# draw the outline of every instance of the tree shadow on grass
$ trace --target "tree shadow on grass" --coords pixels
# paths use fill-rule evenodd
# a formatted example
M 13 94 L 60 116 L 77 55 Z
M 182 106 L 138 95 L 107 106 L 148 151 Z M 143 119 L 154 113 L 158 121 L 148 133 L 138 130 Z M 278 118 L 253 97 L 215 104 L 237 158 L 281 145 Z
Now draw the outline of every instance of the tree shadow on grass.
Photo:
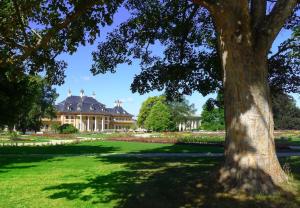
M 0 157 L 0 173 L 8 172 L 9 170 L 16 169 L 22 169 L 35 167 L 37 165 L 31 165 L 28 163 L 34 163 L 44 161 L 53 162 L 64 159 L 56 157 L 60 156 L 64 157 L 64 154 L 78 154 L 101 153 L 110 153 L 116 151 L 120 149 L 114 147 L 94 146 L 86 146 L 66 145 L 63 146 L 52 146 L 30 147 L 26 146 L 22 147 L 12 146 L 0 147 L 0 154 L 6 155 Z M 18 165 L 21 163 L 26 163 L 26 165 Z
M 224 148 L 218 145 L 214 146 L 210 145 L 205 145 L 181 144 L 173 144 L 173 145 L 162 147 L 151 149 L 143 150 L 132 152 L 130 153 L 210 153 L 222 153 L 224 152 Z
M 50 192 L 49 199 L 60 199 L 88 201 L 98 207 L 100 203 L 108 203 L 113 202 L 116 207 L 125 208 L 129 207 L 132 208 L 149 207 L 153 208 L 184 207 L 272 207 L 300 207 L 300 202 L 291 194 L 279 194 L 275 196 L 268 196 L 250 197 L 241 195 L 238 197 L 221 192 L 215 176 L 211 174 L 217 169 L 222 159 L 218 158 L 173 159 L 141 158 L 131 158 L 101 157 L 99 161 L 110 164 L 120 164 L 125 165 L 125 170 L 117 171 L 107 175 L 99 175 L 89 179 L 81 183 L 65 183 L 55 186 L 46 187 L 43 191 Z
M 113 147 L 109 147 L 98 145 L 99 146 L 91 145 L 58 145 L 56 146 L 41 146 L 37 147 L 23 146 L 12 146 L 0 147 L 0 154 L 25 154 L 23 155 L 30 154 L 80 154 L 99 153 L 111 153 L 116 151 L 120 149 L 119 148 Z

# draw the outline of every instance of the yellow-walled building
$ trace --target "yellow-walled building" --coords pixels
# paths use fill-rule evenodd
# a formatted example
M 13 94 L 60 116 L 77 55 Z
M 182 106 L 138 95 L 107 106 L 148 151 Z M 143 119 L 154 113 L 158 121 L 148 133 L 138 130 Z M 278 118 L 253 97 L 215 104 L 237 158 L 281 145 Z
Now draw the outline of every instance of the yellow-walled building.
M 111 130 L 125 130 L 129 129 L 134 122 L 132 115 L 122 108 L 120 101 L 116 101 L 116 106 L 112 108 L 108 108 L 103 104 L 97 101 L 94 93 L 93 97 L 85 96 L 82 89 L 79 96 L 72 96 L 70 90 L 67 98 L 63 101 L 59 103 L 55 106 L 57 111 L 57 115 L 56 119 L 48 120 L 50 119 L 43 119 L 44 127 L 41 131 L 46 131 L 51 129 L 51 124 L 55 123 L 55 122 L 61 125 L 64 124 L 71 124 L 75 126 L 80 132 L 87 131 L 95 132 Z

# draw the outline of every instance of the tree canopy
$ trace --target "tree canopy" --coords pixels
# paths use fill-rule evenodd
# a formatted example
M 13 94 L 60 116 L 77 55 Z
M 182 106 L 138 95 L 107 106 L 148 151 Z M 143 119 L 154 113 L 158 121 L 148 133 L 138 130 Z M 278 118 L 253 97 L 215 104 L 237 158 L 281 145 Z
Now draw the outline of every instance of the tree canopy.
M 154 131 L 158 131 L 158 132 L 162 131 L 166 131 L 172 128 L 173 125 L 171 115 L 170 110 L 167 105 L 163 103 L 160 101 L 159 101 L 155 103 L 151 109 L 150 112 L 145 121 L 145 127 L 150 130 Z
M 142 105 L 140 109 L 137 121 L 138 126 L 143 127 L 145 126 L 145 122 L 150 113 L 151 110 L 154 105 L 158 102 L 165 103 L 165 97 L 163 96 L 152 96 L 154 97 L 150 97 L 142 103 Z
M 216 92 L 223 88 L 222 80 L 223 78 L 221 64 L 219 56 L 217 36 L 214 22 L 209 12 L 204 8 L 198 5 L 188 1 L 162 1 L 152 0 L 147 2 L 137 1 L 130 1 L 126 4 L 131 13 L 131 18 L 122 24 L 115 30 L 109 34 L 106 41 L 99 44 L 98 51 L 93 53 L 94 63 L 91 71 L 95 74 L 104 73 L 108 71 L 115 72 L 116 66 L 123 63 L 131 64 L 131 59 L 134 58 L 141 60 L 141 73 L 135 76 L 134 80 L 131 86 L 132 92 L 146 93 L 153 90 L 164 90 L 167 96 L 171 98 L 178 98 L 184 94 L 189 95 L 196 91 L 206 95 L 213 92 Z M 268 76 L 271 89 L 278 91 L 300 93 L 300 73 L 299 64 L 300 60 L 299 51 L 299 30 L 297 26 L 300 24 L 300 19 L 296 11 L 285 25 L 285 29 L 293 30 L 293 35 L 281 43 L 277 50 L 270 52 L 268 63 L 269 72 Z M 162 45 L 163 57 L 159 56 L 151 50 L 151 46 L 159 42 Z M 299 6 L 294 9 L 299 9 Z
M 149 124 L 147 127 L 146 122 L 154 106 L 159 102 L 164 105 L 167 109 L 168 113 L 167 115 L 168 117 L 170 113 L 170 118 L 168 119 L 169 123 L 166 130 L 165 128 L 165 130 L 174 131 L 179 123 L 185 121 L 192 115 L 197 111 L 192 103 L 190 106 L 189 102 L 185 98 L 181 98 L 181 100 L 175 101 L 168 101 L 164 95 L 160 95 L 162 96 L 156 96 L 150 97 L 143 102 L 139 113 L 137 122 L 138 126 L 143 127 L 150 128 Z M 153 125 L 156 121 L 160 123 L 159 119 L 155 120 L 154 118 L 150 125 Z
M 62 53 L 74 53 L 79 45 L 84 45 L 88 43 L 93 43 L 100 34 L 100 28 L 104 26 L 112 23 L 114 14 L 123 1 L 121 0 L 102 1 L 92 0 L 88 1 L 78 0 L 61 0 L 57 1 L 51 0 L 47 1 L 39 0 L 20 1 L 16 0 L 4 0 L 0 2 L 0 47 L 1 55 L 0 62 L 1 68 L 7 68 L 10 63 L 18 67 L 18 75 L 26 73 L 35 74 L 43 72 L 47 80 L 53 84 L 62 84 L 64 81 L 64 71 L 67 65 L 63 60 L 57 60 L 57 56 Z

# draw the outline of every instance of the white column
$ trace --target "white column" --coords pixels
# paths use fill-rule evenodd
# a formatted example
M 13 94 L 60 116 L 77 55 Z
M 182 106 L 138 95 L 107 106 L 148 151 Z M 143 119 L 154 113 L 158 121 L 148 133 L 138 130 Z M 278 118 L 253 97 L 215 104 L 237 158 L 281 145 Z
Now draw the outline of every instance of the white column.
M 94 130 L 96 133 L 97 129 L 97 116 L 95 116 Z
M 87 131 L 90 131 L 90 116 L 87 116 Z
M 82 131 L 82 115 L 80 115 L 80 129 L 78 130 Z
M 102 117 L 102 131 L 104 131 L 104 117 Z
M 179 128 L 178 126 L 180 132 L 181 130 L 181 123 L 179 123 Z

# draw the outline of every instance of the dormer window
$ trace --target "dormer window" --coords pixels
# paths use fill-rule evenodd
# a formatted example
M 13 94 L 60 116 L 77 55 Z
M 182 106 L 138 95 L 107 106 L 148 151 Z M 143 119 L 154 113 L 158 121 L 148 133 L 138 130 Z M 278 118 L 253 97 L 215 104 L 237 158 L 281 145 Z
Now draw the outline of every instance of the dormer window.
M 70 105 L 67 107 L 68 111 L 71 111 L 72 109 L 72 107 Z
M 89 109 L 93 111 L 96 110 L 95 106 L 91 105 L 90 107 L 91 108 Z

